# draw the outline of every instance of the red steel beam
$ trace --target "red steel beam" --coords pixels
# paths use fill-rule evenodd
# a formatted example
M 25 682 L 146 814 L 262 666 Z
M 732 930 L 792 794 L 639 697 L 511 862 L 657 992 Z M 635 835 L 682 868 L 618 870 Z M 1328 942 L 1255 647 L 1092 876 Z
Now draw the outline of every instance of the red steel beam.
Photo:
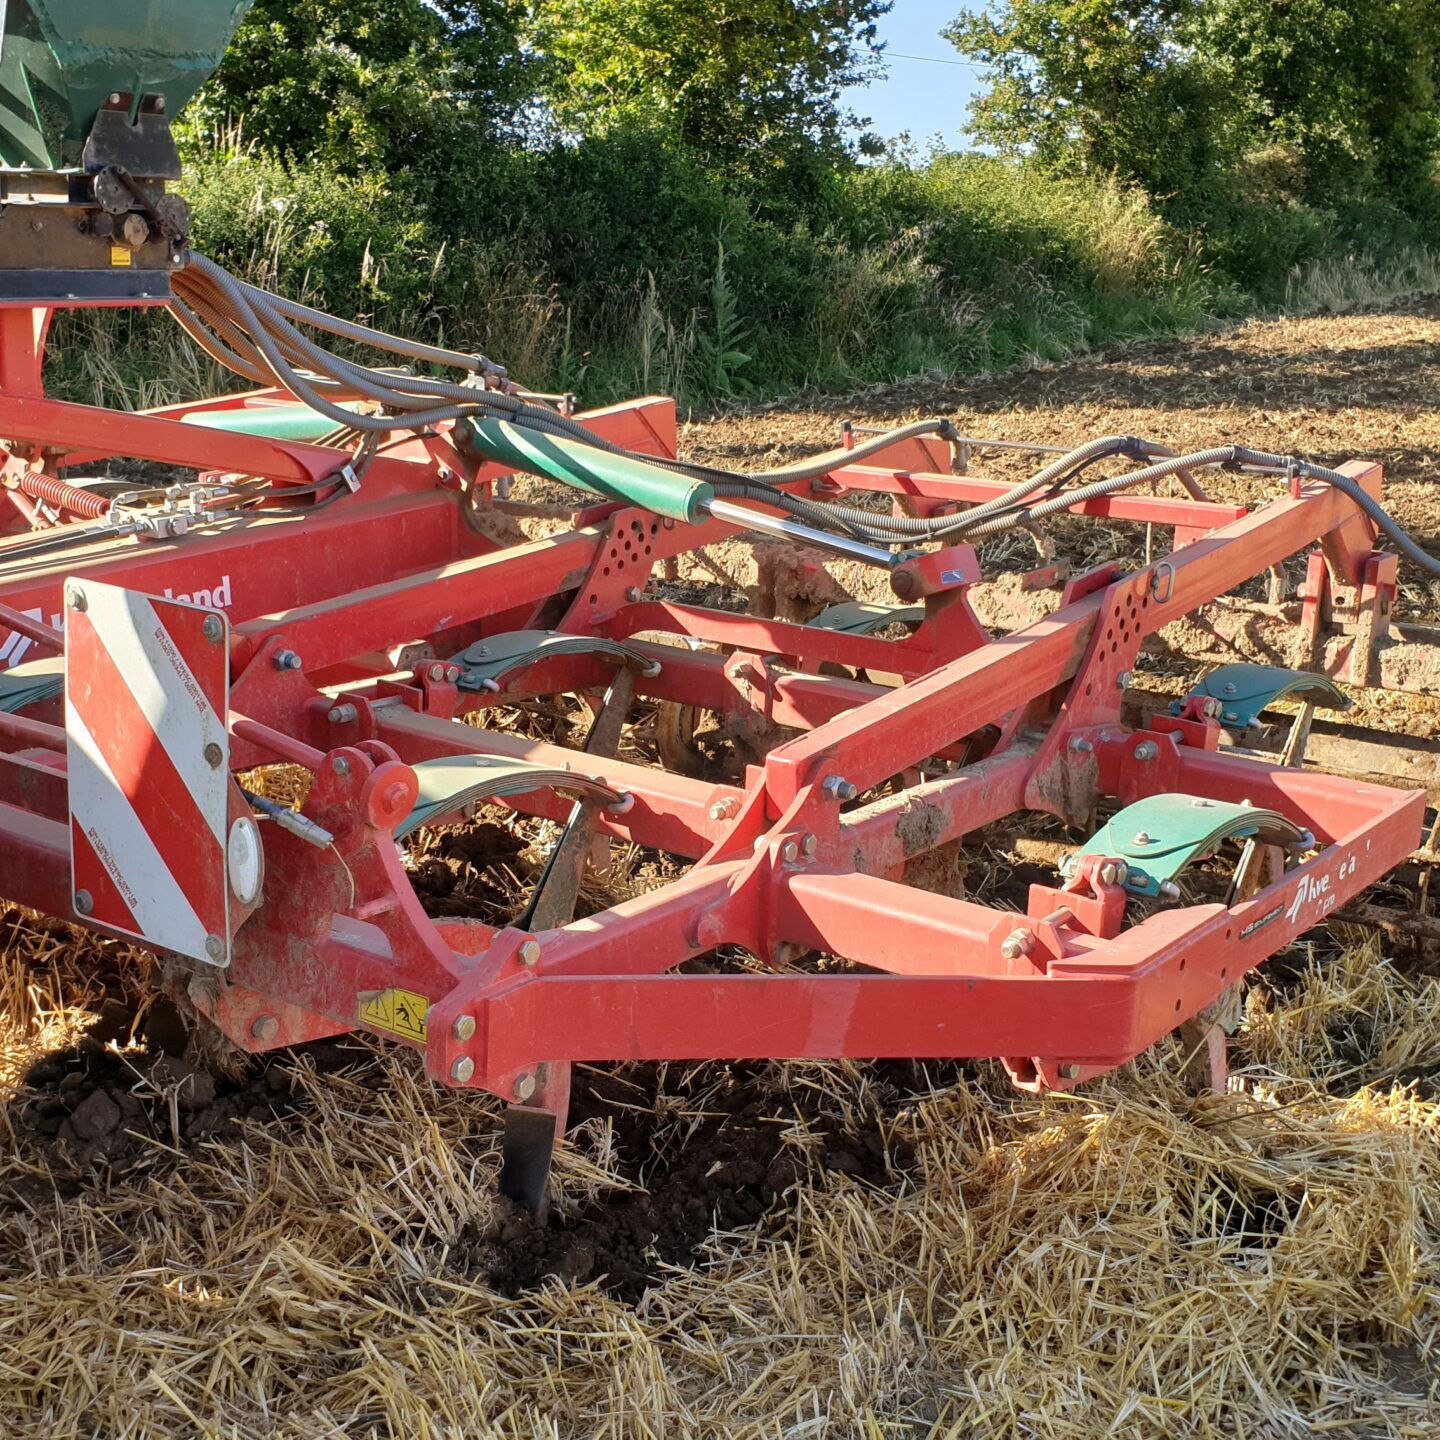
M 1101 591 L 1066 606 L 1044 620 L 996 641 L 770 752 L 765 762 L 771 794 L 782 808 L 823 769 L 839 773 L 863 791 L 1074 676 L 1085 653 L 1105 597 Z M 1138 624 L 1147 635 L 1238 585 L 1353 517 L 1354 503 L 1327 484 L 1305 486 L 1298 497 L 1279 500 L 1200 539 L 1164 561 L 1172 575 L 1167 599 L 1148 602 Z M 1379 468 L 1356 466 L 1347 469 L 1362 476 Z

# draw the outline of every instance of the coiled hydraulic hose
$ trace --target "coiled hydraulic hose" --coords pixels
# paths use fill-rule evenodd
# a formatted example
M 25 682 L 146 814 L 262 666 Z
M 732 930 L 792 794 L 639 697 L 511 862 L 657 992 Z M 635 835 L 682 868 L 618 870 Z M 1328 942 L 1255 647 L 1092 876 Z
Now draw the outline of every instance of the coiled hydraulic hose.
M 1431 575 L 1440 575 L 1440 560 L 1426 552 L 1360 485 L 1339 472 L 1291 457 L 1227 445 L 1176 457 L 1164 447 L 1132 436 L 1109 436 L 1087 442 L 1056 458 L 999 496 L 956 515 L 937 517 L 894 516 L 793 495 L 781 486 L 821 478 L 843 464 L 854 465 L 904 440 L 926 437 L 958 438 L 951 422 L 941 419 L 914 422 L 845 449 L 831 451 L 773 470 L 747 474 L 629 451 L 604 439 L 512 383 L 503 368 L 485 358 L 382 333 L 276 296 L 239 280 L 193 252 L 172 276 L 177 320 L 213 358 L 256 383 L 286 389 L 351 433 L 370 437 L 462 419 L 492 419 L 596 449 L 712 487 L 715 496 L 771 506 L 813 527 L 877 546 L 908 546 L 929 542 L 977 541 L 1036 521 L 1091 499 L 1175 475 L 1192 495 L 1203 496 L 1192 472 L 1217 466 L 1242 466 L 1329 483 L 1348 495 L 1409 560 Z M 326 349 L 299 331 L 300 324 L 412 360 L 466 372 L 465 381 L 446 380 L 357 364 Z M 1072 483 L 1091 465 L 1118 455 L 1143 463 L 1140 469 L 1078 485 Z M 372 414 L 341 407 L 343 401 L 369 401 L 384 413 Z

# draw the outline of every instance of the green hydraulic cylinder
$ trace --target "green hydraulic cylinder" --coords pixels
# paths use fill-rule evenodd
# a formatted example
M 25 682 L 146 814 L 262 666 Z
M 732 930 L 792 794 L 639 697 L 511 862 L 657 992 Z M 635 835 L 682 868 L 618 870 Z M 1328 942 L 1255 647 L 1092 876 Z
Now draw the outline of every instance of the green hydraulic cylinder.
M 194 412 L 184 417 L 183 423 L 235 433 L 304 442 L 316 442 L 340 428 L 334 420 L 304 404 L 275 404 L 250 406 Z
M 452 435 L 457 445 L 469 454 L 505 467 L 545 477 L 671 518 L 694 524 L 703 519 L 714 496 L 712 486 L 629 456 L 619 454 L 496 419 L 467 419 L 457 422 Z

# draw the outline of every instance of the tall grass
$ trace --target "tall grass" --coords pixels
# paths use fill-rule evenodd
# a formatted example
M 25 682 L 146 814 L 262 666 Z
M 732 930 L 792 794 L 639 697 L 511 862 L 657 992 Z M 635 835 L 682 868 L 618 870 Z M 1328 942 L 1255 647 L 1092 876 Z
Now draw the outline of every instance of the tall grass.
M 921 372 L 968 373 L 1054 359 L 1118 338 L 1174 333 L 1216 316 L 1281 302 L 1288 308 L 1349 307 L 1411 290 L 1440 288 L 1435 255 L 1382 206 L 1344 217 L 1304 211 L 1290 202 L 1225 208 L 1188 227 L 1167 220 L 1143 194 L 1108 179 L 1055 179 L 999 157 L 946 155 L 837 174 L 807 205 L 762 203 L 710 179 L 693 158 L 644 135 L 615 135 L 549 153 L 489 157 L 490 171 L 423 195 L 403 176 L 345 176 L 311 165 L 290 166 L 226 139 L 189 159 L 187 191 L 196 212 L 196 247 L 256 282 L 378 326 L 489 354 L 532 386 L 578 392 L 587 404 L 659 389 L 690 405 L 892 379 Z M 51 384 L 60 393 L 110 404 L 148 405 L 233 383 L 188 344 L 163 314 L 93 310 L 59 317 L 52 342 Z
M 1292 269 L 1287 282 L 1283 308 L 1294 313 L 1341 312 L 1367 308 L 1417 294 L 1430 294 L 1440 290 L 1440 255 L 1424 246 L 1408 247 L 1391 256 L 1379 259 L 1367 252 L 1320 257 Z

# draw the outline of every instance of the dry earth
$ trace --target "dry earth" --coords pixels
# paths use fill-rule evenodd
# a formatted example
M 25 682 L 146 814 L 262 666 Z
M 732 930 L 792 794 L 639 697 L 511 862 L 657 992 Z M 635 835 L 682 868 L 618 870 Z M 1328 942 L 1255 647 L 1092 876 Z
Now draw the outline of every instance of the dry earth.
M 1434 1436 L 1440 1429 L 1440 977 L 1420 953 L 1385 953 L 1361 930 L 1322 927 L 1251 980 L 1230 1094 L 1196 1101 L 1178 1082 L 1172 1046 L 1071 1097 L 1018 1096 L 993 1065 L 744 1065 L 584 1070 L 548 1229 L 496 1207 L 497 1113 L 488 1101 L 433 1089 L 410 1054 L 356 1042 L 318 1046 L 228 1075 L 199 1066 L 136 956 L 11 911 L 0 920 L 0 1422 L 14 1437 L 877 1437 Z M 832 444 L 841 415 L 872 423 L 943 412 L 974 433 L 1047 441 L 1136 432 L 1185 448 L 1232 439 L 1331 461 L 1357 456 L 1385 461 L 1394 512 L 1440 554 L 1440 307 L 1429 301 L 1388 313 L 1256 323 L 1208 339 L 1126 347 L 1070 364 L 958 387 L 925 382 L 821 404 L 690 424 L 682 439 L 690 454 L 752 468 Z M 522 844 L 499 833 L 459 854 L 429 854 L 501 904 Z M 1061 529 L 1077 562 L 1134 545 L 1135 535 Z M 1394 727 L 1433 738 L 1435 709 L 1423 701 L 1394 706 Z M 1434 622 L 1440 594 L 1407 574 L 1408 613 Z M 753 584 L 745 555 L 715 553 L 710 580 Z M 997 845 L 971 861 L 998 874 L 1020 863 Z

